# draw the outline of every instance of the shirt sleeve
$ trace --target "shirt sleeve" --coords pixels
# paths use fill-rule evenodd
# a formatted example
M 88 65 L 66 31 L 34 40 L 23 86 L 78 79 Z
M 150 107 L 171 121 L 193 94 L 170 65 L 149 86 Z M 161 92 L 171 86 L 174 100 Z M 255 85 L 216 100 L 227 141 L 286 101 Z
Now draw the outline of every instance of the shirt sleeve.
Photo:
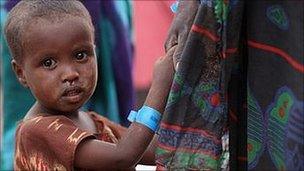
M 87 112 L 90 114 L 94 121 L 98 121 L 97 122 L 102 124 L 103 125 L 101 129 L 104 131 L 103 129 L 106 127 L 110 128 L 115 137 L 119 140 L 126 132 L 127 130 L 127 128 L 122 126 L 119 124 L 113 122 L 108 119 L 107 118 L 100 115 L 94 112 Z
M 76 127 L 71 120 L 65 117 L 61 116 L 55 116 L 57 117 L 50 116 L 52 117 L 37 117 L 23 123 L 19 128 L 16 133 L 16 144 L 15 167 L 17 164 L 22 171 L 22 168 L 30 170 L 42 170 L 46 169 L 53 170 L 73 170 L 73 166 L 75 151 L 79 143 L 85 139 L 90 138 L 96 138 L 92 133 L 89 133 Z

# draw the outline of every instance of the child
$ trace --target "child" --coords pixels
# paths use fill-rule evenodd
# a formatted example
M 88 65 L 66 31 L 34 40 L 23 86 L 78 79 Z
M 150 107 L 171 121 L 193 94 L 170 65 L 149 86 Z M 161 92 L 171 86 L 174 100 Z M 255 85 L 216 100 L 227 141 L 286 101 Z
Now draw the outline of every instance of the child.
M 133 122 L 128 129 L 115 124 L 93 112 L 83 112 L 78 109 L 91 97 L 96 85 L 97 71 L 96 58 L 94 50 L 94 30 L 89 13 L 79 1 L 73 0 L 68 1 L 50 0 L 25 0 L 18 3 L 9 14 L 5 29 L 5 34 L 12 56 L 12 66 L 20 83 L 24 86 L 29 88 L 36 99 L 35 103 L 18 126 L 16 133 L 15 170 L 72 170 L 76 169 L 103 170 L 132 169 L 139 162 L 150 164 L 154 164 L 154 143 L 150 143 L 158 126 L 164 108 L 174 72 L 172 58 L 173 49 L 164 57 L 158 60 L 154 67 L 153 80 L 144 106 L 137 112 L 131 111 L 129 118 Z

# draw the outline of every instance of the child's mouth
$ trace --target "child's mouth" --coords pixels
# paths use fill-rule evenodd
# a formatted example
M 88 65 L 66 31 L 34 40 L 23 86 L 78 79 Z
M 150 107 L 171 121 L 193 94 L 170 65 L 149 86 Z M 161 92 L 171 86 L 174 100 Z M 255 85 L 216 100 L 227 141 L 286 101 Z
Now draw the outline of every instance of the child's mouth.
M 66 92 L 65 96 L 73 96 L 78 95 L 81 91 L 77 89 L 78 90 L 71 90 Z
M 67 88 L 63 93 L 63 95 L 62 95 L 64 99 L 72 103 L 75 103 L 80 101 L 83 93 L 82 89 L 79 87 L 70 87 L 72 88 Z

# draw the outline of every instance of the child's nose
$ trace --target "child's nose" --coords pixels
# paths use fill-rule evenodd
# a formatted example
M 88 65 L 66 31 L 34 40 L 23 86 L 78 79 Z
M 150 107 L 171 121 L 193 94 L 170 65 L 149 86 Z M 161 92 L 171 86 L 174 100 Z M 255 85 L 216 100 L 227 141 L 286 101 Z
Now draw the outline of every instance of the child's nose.
M 68 82 L 68 83 L 72 84 L 76 81 L 78 80 L 79 76 L 79 74 L 77 70 L 73 67 L 65 67 L 64 72 L 62 75 L 62 82 L 64 83 Z

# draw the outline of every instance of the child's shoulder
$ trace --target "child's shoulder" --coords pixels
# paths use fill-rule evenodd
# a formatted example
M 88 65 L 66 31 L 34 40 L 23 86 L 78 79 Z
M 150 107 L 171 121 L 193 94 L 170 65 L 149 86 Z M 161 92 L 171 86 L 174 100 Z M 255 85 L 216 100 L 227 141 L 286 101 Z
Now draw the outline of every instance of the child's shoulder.
M 32 167 L 34 168 L 28 168 L 26 163 L 30 163 L 32 159 L 38 162 L 43 161 L 43 164 L 45 164 L 45 168 L 50 168 L 47 170 L 72 170 L 73 166 L 73 161 L 76 148 L 79 143 L 83 140 L 90 137 L 90 138 L 95 139 L 95 137 L 92 133 L 82 130 L 75 125 L 72 120 L 62 115 L 54 116 L 39 116 L 24 120 L 20 122 L 18 127 L 16 131 L 16 142 L 15 147 L 16 151 L 15 158 L 15 167 L 21 170 L 43 170 L 39 164 Z M 66 169 L 53 169 L 57 167 L 59 163 L 61 167 Z
M 53 127 L 57 127 L 58 130 L 63 124 L 68 125 L 73 125 L 73 122 L 67 118 L 61 115 L 54 115 L 52 116 L 39 116 L 28 119 L 25 119 L 20 122 L 19 122 L 18 126 L 21 130 L 25 131 L 41 129 L 47 130 Z
M 55 138 L 56 137 L 61 137 L 59 136 L 65 137 L 82 135 L 87 135 L 91 134 L 87 132 L 80 129 L 74 124 L 72 120 L 62 115 L 54 115 L 50 116 L 39 116 L 28 119 L 26 119 L 20 122 L 17 128 L 16 132 L 16 136 L 17 138 L 26 139 L 30 137 L 33 139 L 33 137 L 38 137 L 44 139 L 49 139 L 49 137 Z

